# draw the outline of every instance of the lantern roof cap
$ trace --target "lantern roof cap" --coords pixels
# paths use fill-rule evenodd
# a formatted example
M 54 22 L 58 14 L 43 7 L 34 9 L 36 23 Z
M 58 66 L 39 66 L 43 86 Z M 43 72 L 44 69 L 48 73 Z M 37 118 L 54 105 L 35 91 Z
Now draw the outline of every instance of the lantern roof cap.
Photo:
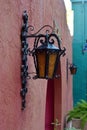
M 47 45 L 41 44 L 43 45 L 41 45 L 36 49 L 50 49 L 57 50 L 61 50 L 53 44 L 48 43 Z

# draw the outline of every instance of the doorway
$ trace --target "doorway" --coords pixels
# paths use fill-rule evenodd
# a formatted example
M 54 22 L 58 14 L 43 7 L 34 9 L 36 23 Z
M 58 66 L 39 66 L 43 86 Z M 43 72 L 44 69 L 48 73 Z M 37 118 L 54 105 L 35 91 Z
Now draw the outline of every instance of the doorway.
M 59 121 L 59 124 L 61 124 L 62 112 L 62 93 L 61 80 L 61 75 L 60 76 L 58 79 L 56 79 L 48 80 L 47 88 L 46 103 L 45 119 L 45 130 L 54 130 L 55 123 L 57 125 L 56 130 L 60 129 L 61 130 L 61 125 L 59 125 L 58 124 Z M 58 74 L 62 74 L 61 73 L 60 67 L 60 63 L 59 66 Z M 53 124 L 54 122 L 54 126 Z M 57 121 L 58 119 L 58 122 Z
M 46 107 L 45 120 L 45 130 L 53 130 L 54 126 L 51 124 L 54 120 L 54 80 L 48 80 L 47 88 L 47 92 L 46 103 Z

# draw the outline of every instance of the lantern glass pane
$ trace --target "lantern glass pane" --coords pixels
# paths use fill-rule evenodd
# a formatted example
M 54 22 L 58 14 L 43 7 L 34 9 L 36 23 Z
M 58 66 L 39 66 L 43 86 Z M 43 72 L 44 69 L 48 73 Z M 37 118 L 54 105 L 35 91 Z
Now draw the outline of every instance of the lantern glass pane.
M 53 53 L 49 55 L 49 64 L 48 73 L 48 77 L 51 78 L 53 77 L 53 73 L 54 73 L 55 66 L 57 55 L 56 53 Z
M 38 67 L 39 73 L 39 77 L 43 78 L 45 75 L 45 64 L 46 58 L 46 54 L 43 50 L 43 52 L 39 52 L 37 55 L 38 61 Z

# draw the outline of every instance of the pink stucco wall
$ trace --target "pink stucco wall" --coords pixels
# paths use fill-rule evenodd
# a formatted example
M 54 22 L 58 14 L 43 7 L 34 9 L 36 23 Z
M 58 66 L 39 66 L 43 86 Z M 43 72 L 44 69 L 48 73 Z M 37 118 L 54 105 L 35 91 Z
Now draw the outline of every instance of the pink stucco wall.
M 62 72 L 61 85 L 62 85 L 61 92 L 61 123 L 63 123 L 65 114 L 66 114 L 67 110 L 71 108 L 72 104 L 72 95 L 71 91 L 72 85 L 72 77 L 69 72 L 69 78 L 67 83 L 66 80 L 66 59 L 67 57 L 71 63 L 71 52 L 72 54 L 71 47 L 71 40 L 69 32 L 66 24 L 65 11 L 63 0 L 0 0 L 0 69 L 0 121 L 0 130 L 44 130 L 45 128 L 45 107 L 46 99 L 47 81 L 45 80 L 32 80 L 32 79 L 28 81 L 28 91 L 26 99 L 27 102 L 26 106 L 27 106 L 25 110 L 21 112 L 21 99 L 20 95 L 21 83 L 20 73 L 21 57 L 20 48 L 21 50 L 20 33 L 22 22 L 22 14 L 25 9 L 28 11 L 29 17 L 29 23 L 33 25 L 34 25 L 36 30 L 45 24 L 48 24 L 53 26 L 53 21 L 57 21 L 60 29 L 62 40 L 63 45 L 66 46 L 67 50 L 66 55 L 65 57 L 61 59 L 61 74 Z M 29 72 L 33 71 L 34 67 L 32 65 L 33 63 L 31 58 L 29 58 Z

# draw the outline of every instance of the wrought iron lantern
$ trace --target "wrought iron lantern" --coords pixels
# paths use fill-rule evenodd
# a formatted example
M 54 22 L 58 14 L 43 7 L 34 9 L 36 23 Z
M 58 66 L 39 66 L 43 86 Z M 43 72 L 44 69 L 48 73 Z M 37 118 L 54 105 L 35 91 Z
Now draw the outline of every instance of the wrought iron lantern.
M 42 27 L 39 31 L 33 34 L 30 32 L 34 31 L 34 27 L 30 25 L 28 25 L 28 16 L 26 11 L 25 10 L 22 17 L 23 19 L 23 23 L 21 33 L 21 40 L 22 52 L 21 50 L 22 58 L 21 74 L 22 86 L 21 92 L 22 102 L 22 111 L 25 107 L 25 103 L 26 103 L 25 99 L 27 91 L 27 78 L 30 78 L 30 76 L 28 72 L 28 68 L 27 57 L 28 55 L 32 55 L 34 60 L 35 70 L 36 68 L 36 75 L 32 78 L 37 79 L 37 78 L 50 79 L 57 78 L 58 76 L 57 72 L 56 72 L 58 68 L 58 64 L 60 60 L 60 56 L 63 55 L 64 57 L 66 48 L 61 49 L 60 42 L 60 40 L 57 35 L 53 33 L 53 29 L 50 25 L 46 25 Z M 33 47 L 32 51 L 28 46 L 27 38 L 28 40 L 28 38 L 33 38 L 34 40 Z M 50 34 L 50 30 L 47 29 L 45 32 L 45 34 L 40 34 L 40 31 L 45 28 L 47 28 L 47 27 L 51 29 L 52 32 Z M 57 47 L 53 44 L 55 44 L 59 47 Z
M 72 75 L 76 74 L 77 70 L 77 66 L 76 66 L 72 64 L 71 66 L 70 64 L 70 71 Z
M 55 37 L 57 41 L 58 39 L 55 34 L 51 34 L 49 35 L 47 34 L 44 36 L 45 40 L 46 41 L 41 41 L 42 45 L 36 48 L 33 56 L 34 56 L 35 61 L 36 71 L 37 75 L 35 75 L 39 78 L 51 79 L 55 77 L 57 78 L 58 76 L 56 73 L 58 66 L 58 64 L 60 56 L 61 55 L 64 53 L 64 50 L 62 50 L 54 45 L 54 40 L 50 41 L 51 36 L 52 37 Z

